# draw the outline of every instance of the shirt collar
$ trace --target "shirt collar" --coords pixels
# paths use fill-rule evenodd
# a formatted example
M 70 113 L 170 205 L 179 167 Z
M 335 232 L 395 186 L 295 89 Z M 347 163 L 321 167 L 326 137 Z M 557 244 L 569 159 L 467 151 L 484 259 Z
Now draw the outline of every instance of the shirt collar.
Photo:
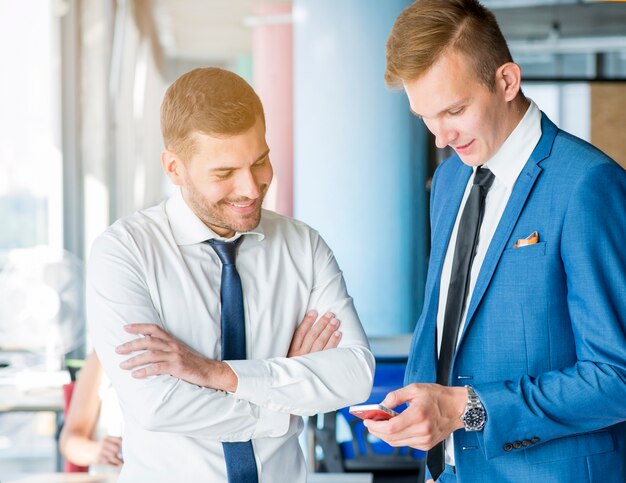
M 172 233 L 177 245 L 190 245 L 204 242 L 210 239 L 217 239 L 229 241 L 235 240 L 245 234 L 257 235 L 259 241 L 265 238 L 263 215 L 259 224 L 255 229 L 244 232 L 236 232 L 232 238 L 225 239 L 217 234 L 212 230 L 196 215 L 183 198 L 180 188 L 178 188 L 170 198 L 166 201 L 166 212 Z
M 500 148 L 493 157 L 486 162 L 484 166 L 490 169 L 497 179 L 503 182 L 511 191 L 524 166 L 529 157 L 541 136 L 541 112 L 531 99 L 530 104 L 525 114 L 522 119 Z

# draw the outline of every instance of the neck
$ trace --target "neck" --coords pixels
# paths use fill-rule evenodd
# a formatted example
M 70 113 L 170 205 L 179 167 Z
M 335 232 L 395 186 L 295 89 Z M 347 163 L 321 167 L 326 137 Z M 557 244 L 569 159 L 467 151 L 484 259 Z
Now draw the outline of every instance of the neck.
M 530 103 L 523 95 L 519 94 L 510 104 L 509 109 L 508 123 L 508 127 L 505 139 L 508 138 L 515 129 L 519 124 L 528 110 Z

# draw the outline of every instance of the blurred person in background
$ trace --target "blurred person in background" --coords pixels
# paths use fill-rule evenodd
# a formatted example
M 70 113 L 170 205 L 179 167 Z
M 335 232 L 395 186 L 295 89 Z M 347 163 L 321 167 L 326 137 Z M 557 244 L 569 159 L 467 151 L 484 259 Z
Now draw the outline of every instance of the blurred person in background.
M 78 374 L 60 437 L 60 449 L 63 456 L 74 465 L 88 467 L 91 474 L 119 472 L 123 463 L 122 452 L 122 431 L 123 421 L 116 394 L 107 377 L 103 372 L 97 355 L 93 351 Z

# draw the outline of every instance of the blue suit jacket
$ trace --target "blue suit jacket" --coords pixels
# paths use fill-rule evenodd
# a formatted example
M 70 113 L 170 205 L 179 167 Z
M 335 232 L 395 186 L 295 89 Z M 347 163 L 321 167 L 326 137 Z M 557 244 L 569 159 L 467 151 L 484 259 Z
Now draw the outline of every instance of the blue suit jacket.
M 560 130 L 542 114 L 542 136 L 517 181 L 483 262 L 468 309 L 467 320 L 451 369 L 452 385 L 473 385 L 487 410 L 488 420 L 483 432 L 456 431 L 454 435 L 458 482 L 496 483 L 553 482 L 626 482 L 626 172 L 612 160 L 588 143 Z M 423 311 L 415 329 L 405 382 L 435 382 L 436 378 L 435 332 L 441 270 L 453 224 L 471 171 L 455 154 L 438 168 L 432 184 L 431 203 L 432 245 Z M 514 250 L 515 242 L 538 230 L 541 242 Z

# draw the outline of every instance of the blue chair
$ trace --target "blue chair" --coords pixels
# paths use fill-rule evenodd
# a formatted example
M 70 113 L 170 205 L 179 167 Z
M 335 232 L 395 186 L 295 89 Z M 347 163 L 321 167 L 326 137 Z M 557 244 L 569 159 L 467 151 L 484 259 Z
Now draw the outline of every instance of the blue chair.
M 347 407 L 334 412 L 318 415 L 309 421 L 309 430 L 312 431 L 315 449 L 315 471 L 338 472 L 368 472 L 374 474 L 375 480 L 377 475 L 409 475 L 413 477 L 410 481 L 417 481 L 416 476 L 423 477 L 424 459 L 425 453 L 409 447 L 395 448 L 370 434 L 362 421 L 349 413 Z M 380 403 L 388 393 L 403 386 L 404 374 L 407 361 L 407 356 L 386 356 L 376 355 L 376 369 L 372 391 L 368 399 L 363 404 Z M 395 410 L 400 412 L 407 406 L 401 406 Z
M 350 414 L 347 408 L 343 408 L 338 411 L 338 418 L 343 418 L 349 427 L 352 438 L 347 441 L 340 441 L 339 445 L 345 471 L 405 470 L 418 470 L 423 467 L 424 452 L 408 447 L 393 447 L 369 433 L 362 420 Z M 402 387 L 407 358 L 401 357 L 378 357 L 372 393 L 364 404 L 371 404 L 380 403 L 389 392 Z M 400 412 L 406 409 L 406 404 L 394 410 Z

